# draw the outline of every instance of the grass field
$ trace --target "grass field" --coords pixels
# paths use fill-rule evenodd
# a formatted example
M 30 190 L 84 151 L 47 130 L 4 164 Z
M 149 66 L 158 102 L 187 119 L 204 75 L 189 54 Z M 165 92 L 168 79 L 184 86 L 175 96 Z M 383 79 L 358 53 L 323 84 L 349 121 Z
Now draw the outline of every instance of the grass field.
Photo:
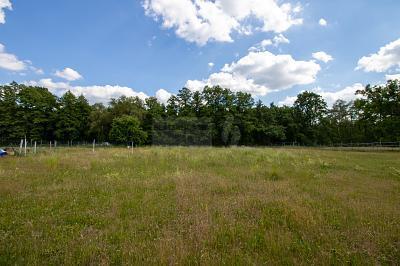
M 0 160 L 0 265 L 11 264 L 53 265 L 66 264 L 104 264 L 202 264 L 206 265 L 289 264 L 400 264 L 400 152 L 354 152 L 315 150 L 235 148 L 229 149 L 205 148 L 140 148 L 131 152 L 125 149 L 103 149 L 94 153 L 88 149 L 65 149 L 42 153 L 34 157 L 10 157 Z

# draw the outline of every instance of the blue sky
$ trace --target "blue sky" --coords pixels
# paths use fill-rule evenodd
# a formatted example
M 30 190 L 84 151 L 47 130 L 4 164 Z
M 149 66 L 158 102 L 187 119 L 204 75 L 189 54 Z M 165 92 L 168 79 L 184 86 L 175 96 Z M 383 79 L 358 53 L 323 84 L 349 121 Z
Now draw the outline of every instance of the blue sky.
M 302 1 L 248 0 L 255 5 L 245 3 L 243 8 L 243 0 L 144 0 L 121 0 L 117 1 L 95 0 L 80 1 L 76 0 L 37 0 L 33 1 L 11 0 L 0 0 L 0 83 L 4 84 L 13 81 L 45 86 L 58 95 L 69 89 L 76 93 L 82 93 L 92 101 L 106 101 L 110 98 L 125 94 L 129 96 L 138 95 L 142 97 L 158 95 L 163 102 L 170 93 L 175 93 L 184 86 L 190 86 L 194 91 L 199 86 L 220 84 L 226 86 L 232 85 L 234 91 L 242 90 L 249 92 L 266 103 L 290 103 L 299 92 L 306 89 L 318 91 L 330 102 L 340 97 L 350 100 L 355 89 L 369 83 L 375 84 L 384 82 L 387 75 L 395 75 L 400 73 L 400 32 L 400 1 L 392 0 L 374 1 L 370 0 Z M 323 52 L 321 56 L 312 57 L 315 52 Z M 273 40 L 280 36 L 281 42 Z M 319 23 L 322 18 L 327 24 Z M 265 46 L 259 45 L 263 41 Z

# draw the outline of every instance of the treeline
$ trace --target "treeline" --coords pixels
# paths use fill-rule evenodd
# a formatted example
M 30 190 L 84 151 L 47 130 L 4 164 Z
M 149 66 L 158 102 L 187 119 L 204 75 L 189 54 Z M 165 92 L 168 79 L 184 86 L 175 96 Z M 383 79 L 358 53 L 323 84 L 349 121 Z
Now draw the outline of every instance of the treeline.
M 108 106 L 98 103 L 91 106 L 84 96 L 76 96 L 69 92 L 60 97 L 55 96 L 45 88 L 27 86 L 15 83 L 0 87 L 0 143 L 9 144 L 17 142 L 26 136 L 27 140 L 70 142 L 85 141 L 109 142 L 117 144 L 126 144 L 132 142 L 136 145 L 151 145 L 159 127 L 159 121 L 169 121 L 163 129 L 180 130 L 181 124 L 187 130 L 198 121 L 203 121 L 204 132 L 209 132 L 211 144 L 215 146 L 238 145 L 267 145 L 285 143 L 296 143 L 304 145 L 329 145 L 335 143 L 348 143 L 384 141 L 400 141 L 400 85 L 398 81 L 389 81 L 386 85 L 370 86 L 356 93 L 363 96 L 353 102 L 337 101 L 330 109 L 320 95 L 312 92 L 304 92 L 300 94 L 292 107 L 286 106 L 280 107 L 273 104 L 266 106 L 261 101 L 255 102 L 250 94 L 240 92 L 234 93 L 228 89 L 217 87 L 207 87 L 201 92 L 193 92 L 185 88 L 181 89 L 178 94 L 171 97 L 165 106 L 152 97 L 143 101 L 136 97 L 122 97 L 111 100 Z

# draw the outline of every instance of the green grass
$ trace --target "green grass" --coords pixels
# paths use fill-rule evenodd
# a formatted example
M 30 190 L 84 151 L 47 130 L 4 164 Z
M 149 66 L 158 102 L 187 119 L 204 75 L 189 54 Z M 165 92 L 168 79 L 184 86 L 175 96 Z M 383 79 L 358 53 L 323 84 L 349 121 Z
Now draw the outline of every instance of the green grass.
M 400 264 L 400 153 L 327 151 L 323 150 L 234 148 L 230 149 L 202 148 L 139 148 L 133 152 L 123 149 L 111 149 L 99 150 L 95 153 L 88 149 L 66 149 L 42 153 L 34 157 L 10 157 L 0 160 L 0 264 L 40 265 L 79 264 L 89 265 L 108 264 L 203 264 L 207 265 L 290 264 L 358 264 Z

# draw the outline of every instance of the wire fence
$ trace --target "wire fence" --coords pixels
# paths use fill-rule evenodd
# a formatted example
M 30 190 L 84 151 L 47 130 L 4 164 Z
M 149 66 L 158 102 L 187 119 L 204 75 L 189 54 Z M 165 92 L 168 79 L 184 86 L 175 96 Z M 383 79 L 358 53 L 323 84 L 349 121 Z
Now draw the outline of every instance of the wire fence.
M 372 151 L 400 151 L 400 141 L 395 142 L 373 142 L 351 143 L 334 143 L 327 145 L 307 145 L 295 142 L 288 142 L 273 144 L 270 146 L 275 147 L 300 148 L 316 148 L 336 150 L 349 150 Z
M 21 139 L 19 143 L 15 142 L 4 144 L 0 144 L 0 148 L 6 151 L 8 155 L 23 156 L 48 152 L 70 148 L 90 149 L 94 152 L 100 148 L 123 147 L 133 148 L 133 145 L 129 144 L 127 146 L 123 145 L 113 145 L 107 142 L 103 142 L 97 143 L 95 140 L 91 141 L 69 141 L 65 142 L 61 141 L 37 141 Z
M 9 155 L 24 156 L 32 155 L 40 153 L 73 148 L 89 149 L 94 152 L 98 149 L 116 148 L 133 149 L 136 147 L 133 143 L 127 143 L 126 145 L 114 144 L 107 142 L 96 142 L 96 140 L 90 141 L 69 141 L 65 142 L 61 141 L 40 141 L 26 140 L 22 139 L 19 143 L 0 144 L 0 148 L 5 150 Z M 281 148 L 308 149 L 306 148 L 317 149 L 339 150 L 366 151 L 400 151 L 400 141 L 398 142 L 374 142 L 352 143 L 336 143 L 328 145 L 306 145 L 295 142 L 288 142 L 272 144 L 267 146 L 258 146 L 258 147 Z M 180 143 L 175 141 L 169 142 L 160 142 L 150 146 L 158 147 L 160 146 L 165 147 L 182 146 L 189 147 L 191 146 L 196 147 L 213 146 L 208 138 L 206 141 L 199 144 L 198 142 L 194 141 Z

